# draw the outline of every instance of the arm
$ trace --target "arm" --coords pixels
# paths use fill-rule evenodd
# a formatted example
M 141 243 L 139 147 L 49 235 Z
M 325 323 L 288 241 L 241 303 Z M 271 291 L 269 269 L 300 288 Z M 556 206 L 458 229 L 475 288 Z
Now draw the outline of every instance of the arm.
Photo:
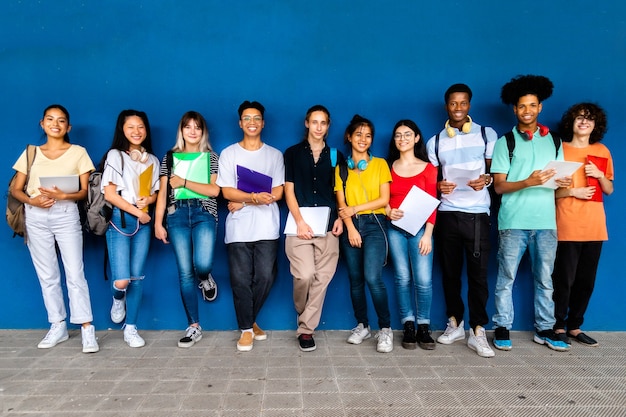
M 591 162 L 585 166 L 585 173 L 588 177 L 592 177 L 598 179 L 601 188 L 603 193 L 610 195 L 614 191 L 613 182 L 606 178 L 605 174 L 594 164 Z
M 214 183 L 217 179 L 217 174 L 212 174 L 210 178 L 210 184 L 199 183 L 190 180 L 186 180 L 176 175 L 172 175 L 169 181 L 172 188 L 175 189 L 183 187 L 202 195 L 215 198 L 219 195 L 220 187 Z M 161 189 L 164 189 L 163 183 L 161 183 Z
M 157 199 L 155 211 L 155 237 L 160 240 L 165 244 L 169 243 L 167 239 L 167 231 L 163 225 L 168 196 L 167 195 L 167 176 L 161 176 L 160 181 L 160 190 L 158 194 Z
M 344 207 L 339 207 L 339 214 L 342 219 L 346 217 L 351 217 L 356 214 L 363 211 L 374 210 L 387 206 L 389 202 L 390 194 L 390 184 L 387 182 L 380 184 L 380 188 L 379 197 L 375 199 L 359 205 L 351 206 L 346 206 L 344 198 Z M 337 193 L 339 200 L 339 191 Z M 343 191 L 340 191 L 341 192 L 343 195 Z
M 536 170 L 531 173 L 529 177 L 520 181 L 511 182 L 507 181 L 507 174 L 499 173 L 493 174 L 493 178 L 495 190 L 498 194 L 512 193 L 526 188 L 543 184 L 555 175 L 555 170 L 548 170 L 544 171 L 540 170 Z
M 64 200 L 78 201 L 83 200 L 87 197 L 88 189 L 88 184 L 89 176 L 91 172 L 85 172 L 79 176 L 80 186 L 79 191 L 72 193 L 65 193 L 57 188 L 47 188 L 39 187 L 40 194 L 46 197 L 55 201 Z
M 144 212 L 138 207 L 128 202 L 117 193 L 117 185 L 110 183 L 104 187 L 104 194 L 105 200 L 114 206 L 138 218 L 141 223 L 145 224 L 150 222 L 151 218 L 148 214 Z M 145 201 L 152 200 L 153 203 L 156 199 L 156 194 L 153 194 L 149 197 L 144 197 Z
M 434 228 L 433 223 L 427 222 L 425 226 L 425 230 L 423 235 L 419 242 L 418 247 L 419 247 L 420 255 L 428 255 L 432 250 L 432 235 Z
M 16 177 L 14 184 L 10 191 L 12 196 L 22 203 L 31 205 L 36 207 L 45 208 L 49 208 L 54 204 L 54 200 L 41 194 L 37 196 L 32 198 L 27 195 L 23 190 L 26 182 L 26 175 L 18 171 Z
M 342 211 L 352 212 L 352 209 L 344 210 L 348 207 L 346 203 L 345 195 L 342 187 L 336 191 L 337 207 L 338 207 L 339 217 L 343 222 L 346 230 L 348 234 L 348 239 L 351 246 L 361 248 L 362 240 L 359 232 L 357 231 L 352 219 L 352 215 L 342 216 Z
M 288 208 L 296 223 L 297 229 L 297 234 L 298 238 L 302 239 L 309 240 L 313 238 L 313 231 L 310 226 L 306 223 L 301 214 L 299 205 L 296 198 L 294 188 L 294 182 L 285 182 L 284 190 L 286 205 L 287 203 Z

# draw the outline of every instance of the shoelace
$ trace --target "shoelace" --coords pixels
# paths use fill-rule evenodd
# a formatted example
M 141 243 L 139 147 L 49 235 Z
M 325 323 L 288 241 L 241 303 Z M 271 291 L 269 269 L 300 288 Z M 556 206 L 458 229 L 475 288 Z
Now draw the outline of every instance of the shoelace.
M 202 280 L 200 283 L 199 287 L 204 290 L 207 291 L 211 290 L 211 289 L 215 288 L 215 281 L 210 277 L 206 280 Z

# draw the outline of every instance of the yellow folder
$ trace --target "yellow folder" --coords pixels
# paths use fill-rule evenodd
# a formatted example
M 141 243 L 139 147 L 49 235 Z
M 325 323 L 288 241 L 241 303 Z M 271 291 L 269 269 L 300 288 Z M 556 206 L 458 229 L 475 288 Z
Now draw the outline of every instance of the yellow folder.
M 152 181 L 153 171 L 153 164 L 150 164 L 139 176 L 139 197 L 146 197 L 150 196 L 151 192 Z M 147 206 L 142 209 L 145 212 L 149 211 Z

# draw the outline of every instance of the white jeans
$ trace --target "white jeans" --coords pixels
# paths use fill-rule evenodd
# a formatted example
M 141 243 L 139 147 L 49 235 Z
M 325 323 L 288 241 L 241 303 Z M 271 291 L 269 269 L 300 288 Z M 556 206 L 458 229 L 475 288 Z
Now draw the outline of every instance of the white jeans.
M 48 315 L 48 321 L 52 324 L 66 319 L 66 312 L 61 283 L 61 276 L 55 244 L 55 240 L 58 245 L 64 267 L 70 308 L 70 323 L 80 324 L 93 321 L 88 285 L 84 275 L 83 254 L 83 239 L 77 206 L 74 202 L 66 201 L 58 201 L 49 209 L 40 208 L 28 205 L 25 206 L 26 228 L 28 235 L 28 245 L 33 263 L 40 282 L 44 302 Z

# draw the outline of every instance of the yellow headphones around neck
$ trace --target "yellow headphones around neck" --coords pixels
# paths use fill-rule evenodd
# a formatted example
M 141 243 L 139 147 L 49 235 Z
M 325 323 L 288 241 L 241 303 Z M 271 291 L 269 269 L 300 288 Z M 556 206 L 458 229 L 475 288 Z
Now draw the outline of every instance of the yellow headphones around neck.
M 467 115 L 468 121 L 464 123 L 461 129 L 460 128 L 461 132 L 468 134 L 471 130 L 472 122 L 471 116 Z M 455 136 L 456 136 L 456 132 L 454 128 L 450 126 L 449 119 L 448 119 L 445 124 L 445 128 L 447 135 L 451 138 Z

